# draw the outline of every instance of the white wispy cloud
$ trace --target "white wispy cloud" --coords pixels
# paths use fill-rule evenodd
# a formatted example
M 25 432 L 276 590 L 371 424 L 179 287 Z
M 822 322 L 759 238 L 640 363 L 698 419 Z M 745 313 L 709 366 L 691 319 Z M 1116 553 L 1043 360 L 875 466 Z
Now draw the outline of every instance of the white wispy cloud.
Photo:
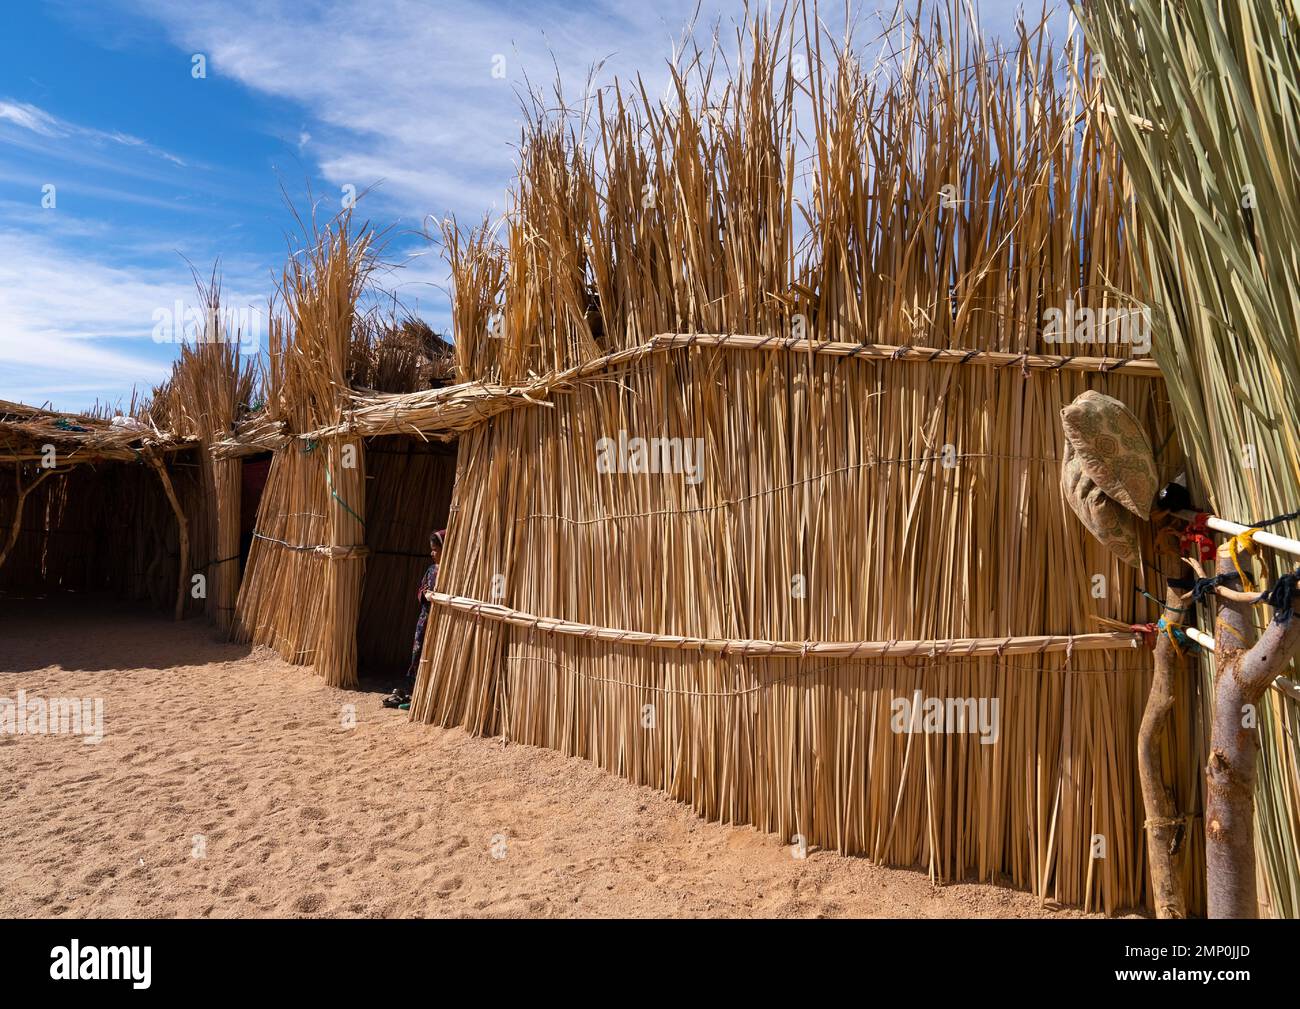
M 33 104 L 0 98 L 0 122 L 5 122 L 42 137 L 54 140 L 67 138 L 110 143 L 136 149 L 144 153 L 160 158 L 180 167 L 186 167 L 186 162 L 175 155 L 133 135 L 116 130 L 103 130 L 77 124 L 57 116 Z
M 558 77 L 567 101 L 581 100 L 592 67 L 601 67 L 598 83 L 641 74 L 656 94 L 667 86 L 669 60 L 696 8 L 697 0 L 668 0 L 652 5 L 625 3 L 504 5 L 454 0 L 433 7 L 414 0 L 378 0 L 362 5 L 336 0 L 303 5 L 295 0 L 198 0 L 179 5 L 160 0 L 125 0 L 134 9 L 157 21 L 179 51 L 206 55 L 208 79 L 230 78 L 259 93 L 295 103 L 304 117 L 279 129 L 329 186 L 371 190 L 362 208 L 380 226 L 396 219 L 394 259 L 413 252 L 402 269 L 379 278 L 381 285 L 440 329 L 449 326 L 446 265 L 436 251 L 415 235 L 427 218 L 438 221 L 451 213 L 469 222 L 503 211 L 522 119 L 521 94 L 530 87 L 548 93 Z M 742 5 L 731 0 L 704 0 L 697 23 L 742 14 Z M 337 194 L 324 192 L 327 205 Z
M 123 259 L 115 264 L 113 247 L 93 255 L 75 250 L 65 242 L 29 231 L 0 228 L 0 399 L 39 402 L 52 398 L 62 409 L 76 408 L 95 398 L 115 399 L 133 385 L 145 391 L 168 374 L 173 347 L 156 344 L 154 334 L 160 311 L 175 314 L 178 301 L 183 313 L 197 305 L 195 289 L 184 262 L 174 252 L 166 264 L 147 269 Z M 271 285 L 245 273 L 225 271 L 225 302 L 233 308 L 264 308 Z
M 14 124 L 29 131 L 48 137 L 64 135 L 56 118 L 33 105 L 25 103 L 8 101 L 0 101 L 0 119 Z
M 589 68 L 605 60 L 604 78 L 642 71 L 654 82 L 666 79 L 666 60 L 695 6 L 695 0 L 671 0 L 651 5 L 629 3 L 494 5 L 456 0 L 434 6 L 409 0 L 383 0 L 362 5 L 336 0 L 315 3 L 209 0 L 177 4 L 155 0 L 136 0 L 135 6 L 160 21 L 179 48 L 207 55 L 209 78 L 224 74 L 257 91 L 299 103 L 315 120 L 301 132 L 328 183 L 366 188 L 383 179 L 377 200 L 414 219 L 451 212 L 475 215 L 501 204 L 519 131 L 519 93 L 525 81 L 548 86 L 558 71 L 568 96 L 580 98 Z M 738 3 L 705 4 L 704 17 L 721 10 L 738 14 Z

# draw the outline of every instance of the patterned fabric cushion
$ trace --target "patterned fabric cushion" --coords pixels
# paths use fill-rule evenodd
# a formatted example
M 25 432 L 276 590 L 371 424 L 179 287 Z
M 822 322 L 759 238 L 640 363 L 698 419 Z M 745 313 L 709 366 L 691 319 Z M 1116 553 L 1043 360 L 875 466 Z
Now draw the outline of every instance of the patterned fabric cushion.
M 1067 440 L 1061 472 L 1061 485 L 1063 496 L 1080 520 L 1097 539 L 1119 558 L 1135 568 L 1140 567 L 1140 552 L 1137 523 L 1134 517 L 1106 494 L 1084 471 L 1080 454 L 1076 452 L 1071 442 Z
M 1108 496 L 1143 520 L 1147 520 L 1158 489 L 1158 474 L 1150 441 L 1134 414 L 1119 400 L 1091 390 L 1082 394 L 1061 411 L 1066 437 L 1074 449 L 1083 473 Z

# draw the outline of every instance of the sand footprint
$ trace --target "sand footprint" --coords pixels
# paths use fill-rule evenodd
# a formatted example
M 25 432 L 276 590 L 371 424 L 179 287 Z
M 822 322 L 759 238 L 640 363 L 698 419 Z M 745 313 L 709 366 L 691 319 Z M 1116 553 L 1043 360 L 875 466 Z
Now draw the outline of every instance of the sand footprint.
M 305 914 L 314 914 L 320 912 L 325 905 L 326 901 L 324 894 L 318 893 L 308 893 L 297 898 L 293 905 L 295 911 Z
M 85 885 L 96 887 L 106 879 L 115 877 L 117 870 L 111 867 L 101 867 L 91 871 L 83 877 L 82 881 Z
M 438 897 L 443 898 L 448 897 L 463 886 L 463 879 L 458 874 L 444 878 L 435 885 L 435 892 Z

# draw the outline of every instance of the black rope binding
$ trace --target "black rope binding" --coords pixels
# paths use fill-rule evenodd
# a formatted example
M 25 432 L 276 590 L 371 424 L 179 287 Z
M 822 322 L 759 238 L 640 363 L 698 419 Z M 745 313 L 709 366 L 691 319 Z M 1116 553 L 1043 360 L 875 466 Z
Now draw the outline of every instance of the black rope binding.
M 1247 523 L 1248 527 L 1257 529 L 1261 529 L 1300 518 L 1300 509 L 1292 512 L 1276 516 L 1266 520 L 1251 523 Z
M 1300 581 L 1300 568 L 1298 570 L 1281 575 L 1269 590 L 1259 596 L 1258 601 L 1263 602 L 1275 609 L 1273 622 L 1284 623 L 1289 621 L 1294 613 L 1292 605 L 1293 598 L 1297 590 L 1297 585 Z
M 1183 592 L 1190 591 L 1193 605 L 1201 604 L 1207 596 L 1213 594 L 1216 588 L 1227 583 L 1239 580 L 1239 575 L 1235 572 L 1229 572 L 1209 577 L 1197 579 L 1168 579 L 1168 585 Z

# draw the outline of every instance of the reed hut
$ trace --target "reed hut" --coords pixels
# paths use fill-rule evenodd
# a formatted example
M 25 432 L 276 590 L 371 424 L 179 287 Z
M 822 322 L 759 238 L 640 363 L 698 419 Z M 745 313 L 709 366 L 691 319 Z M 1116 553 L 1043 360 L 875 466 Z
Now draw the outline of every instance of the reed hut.
M 1076 906 L 1114 910 L 1146 899 L 1142 806 L 1133 755 L 1151 664 L 1130 633 L 1098 631 L 1093 617 L 1132 622 L 1138 591 L 1156 589 L 1154 573 L 1125 565 L 1083 535 L 1057 491 L 1062 451 L 1061 407 L 1091 388 L 1127 403 L 1157 444 L 1164 477 L 1181 465 L 1158 368 L 1130 346 L 1058 346 L 1044 331 L 1049 312 L 1127 306 L 1133 279 L 1123 223 L 1124 175 L 1086 60 L 1027 29 L 1007 52 L 987 50 L 970 26 L 947 14 L 888 33 L 878 66 L 799 7 L 744 23 L 723 74 L 720 51 L 685 53 L 663 101 L 639 84 L 596 92 L 584 109 L 536 114 L 526 126 L 502 241 L 493 229 L 449 230 L 458 387 L 366 405 L 351 422 L 461 432 L 449 534 L 411 717 L 571 753 L 685 801 L 709 819 L 753 824 L 786 840 L 927 870 L 935 879 L 998 881 Z M 1176 731 L 1169 743 L 1174 790 L 1187 810 L 1200 802 L 1195 740 Z M 967 724 L 899 722 L 900 702 L 968 710 Z M 1204 905 L 1199 871 L 1188 872 L 1188 906 Z M 978 711 L 996 710 L 997 730 L 970 732 Z

